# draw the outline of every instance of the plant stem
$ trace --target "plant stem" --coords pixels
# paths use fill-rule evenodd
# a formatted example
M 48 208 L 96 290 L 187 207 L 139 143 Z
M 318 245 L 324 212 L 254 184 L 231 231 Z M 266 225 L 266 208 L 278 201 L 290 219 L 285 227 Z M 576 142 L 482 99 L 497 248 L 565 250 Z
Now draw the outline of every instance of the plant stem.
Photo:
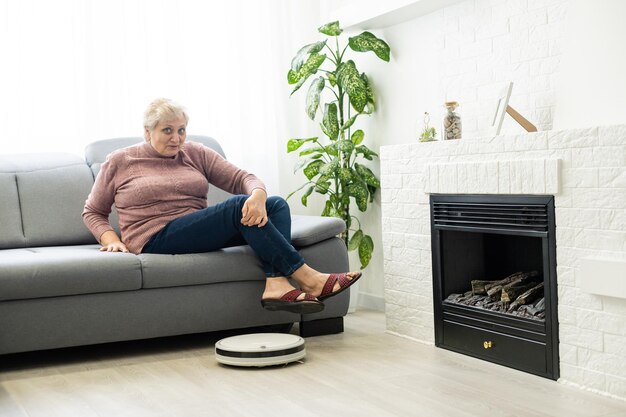
M 335 96 L 338 101 L 339 101 L 339 97 L 335 91 L 334 88 L 330 87 L 331 86 L 327 86 L 324 88 L 328 88 Z
M 343 197 L 347 192 L 347 186 L 342 179 L 335 179 L 336 183 L 335 186 L 337 190 L 337 196 L 335 208 L 348 227 L 349 225 L 350 219 L 349 202 L 345 205 Z M 344 97 L 345 93 L 339 83 L 337 83 L 338 94 L 337 95 L 339 111 L 339 120 L 340 126 L 344 126 Z M 336 67 L 337 71 L 342 63 L 343 52 L 340 52 L 338 37 L 336 37 L 336 46 L 337 50 L 336 54 L 337 60 Z M 345 168 L 348 167 L 349 161 L 346 161 L 345 152 L 339 150 L 340 163 L 341 167 Z M 347 227 L 346 231 L 341 235 L 346 245 L 348 245 L 350 232 L 349 228 Z M 345 141 L 345 131 L 341 130 L 341 139 Z M 348 99 L 348 107 L 349 105 L 349 97 Z
M 326 44 L 325 43 L 325 47 L 331 52 L 332 56 L 332 58 L 329 58 L 333 63 L 337 65 L 337 61 L 339 57 L 340 56 L 336 55 L 334 51 Z

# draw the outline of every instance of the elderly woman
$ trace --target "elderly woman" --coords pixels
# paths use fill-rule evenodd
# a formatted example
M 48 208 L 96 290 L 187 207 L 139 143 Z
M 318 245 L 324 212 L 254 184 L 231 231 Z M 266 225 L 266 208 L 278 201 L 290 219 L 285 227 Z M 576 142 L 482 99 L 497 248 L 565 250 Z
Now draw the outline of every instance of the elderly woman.
M 280 197 L 267 197 L 264 184 L 255 176 L 231 164 L 211 149 L 201 144 L 185 141 L 188 116 L 182 107 L 167 99 L 157 99 L 148 106 L 144 118 L 144 143 L 118 150 L 110 154 L 102 165 L 83 211 L 84 222 L 102 246 L 100 251 L 170 254 L 200 253 L 248 243 L 261 260 L 267 279 L 260 303 L 268 310 L 281 310 L 304 314 L 321 311 L 324 307 L 322 300 L 342 292 L 362 275 L 358 272 L 324 274 L 309 267 L 291 244 L 291 220 L 288 204 Z M 223 202 L 209 207 L 206 199 L 209 183 L 236 195 Z M 109 224 L 108 218 L 114 203 L 119 214 L 120 238 Z M 294 289 L 287 277 L 292 277 L 299 285 L 300 289 Z

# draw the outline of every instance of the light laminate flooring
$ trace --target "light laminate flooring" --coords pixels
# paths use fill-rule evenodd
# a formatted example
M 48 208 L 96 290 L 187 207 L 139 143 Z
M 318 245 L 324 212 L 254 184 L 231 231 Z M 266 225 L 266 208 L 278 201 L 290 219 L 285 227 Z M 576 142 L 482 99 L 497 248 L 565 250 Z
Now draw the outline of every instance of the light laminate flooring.
M 307 356 L 304 362 L 269 368 L 236 368 L 219 365 L 214 358 L 214 344 L 225 334 L 211 334 L 95 346 L 0 357 L 0 417 L 53 417 L 234 416 L 377 416 L 472 417 L 495 416 L 626 417 L 626 402 L 608 398 L 548 380 L 385 333 L 385 318 L 382 312 L 358 311 L 346 316 L 344 334 L 315 337 L 306 339 Z

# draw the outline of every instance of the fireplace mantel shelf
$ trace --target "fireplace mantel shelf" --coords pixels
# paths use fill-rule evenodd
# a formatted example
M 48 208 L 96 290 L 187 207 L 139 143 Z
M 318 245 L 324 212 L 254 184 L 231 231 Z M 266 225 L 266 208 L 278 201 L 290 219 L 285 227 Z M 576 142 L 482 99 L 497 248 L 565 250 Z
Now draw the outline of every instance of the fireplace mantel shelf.
M 355 0 L 354 1 L 342 2 L 343 6 L 332 9 L 328 21 L 338 20 L 343 28 L 350 31 L 353 30 L 380 29 L 404 22 L 435 11 L 461 1 L 462 0 L 388 0 L 384 1 L 376 0 L 359 1 Z

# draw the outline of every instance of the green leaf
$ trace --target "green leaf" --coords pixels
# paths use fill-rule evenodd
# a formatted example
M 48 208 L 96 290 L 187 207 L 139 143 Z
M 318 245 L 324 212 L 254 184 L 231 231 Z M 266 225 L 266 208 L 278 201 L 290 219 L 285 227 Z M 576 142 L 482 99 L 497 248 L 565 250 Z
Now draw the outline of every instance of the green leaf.
M 329 82 L 333 88 L 334 87 L 335 87 L 337 83 L 336 77 L 334 73 L 328 73 L 328 78 Z
M 357 112 L 362 113 L 367 103 L 367 87 L 359 74 L 353 61 L 349 60 L 341 65 L 337 71 L 337 79 L 338 83 L 347 93 L 352 106 Z
M 312 137 L 314 138 L 296 139 L 289 139 L 287 143 L 287 153 L 293 152 L 294 151 L 300 148 L 304 143 L 316 141 L 318 138 L 316 137 Z
M 373 156 L 377 156 L 379 155 L 368 148 L 368 147 L 364 145 L 360 145 L 355 148 L 357 154 L 362 154 L 365 159 L 369 160 L 373 160 Z
M 348 245 L 348 250 L 350 251 L 355 250 L 360 247 L 360 243 L 364 235 L 362 231 L 362 230 L 359 229 L 358 231 L 354 233 L 352 237 L 350 239 Z
M 355 182 L 357 183 L 352 183 L 347 186 L 348 194 L 354 198 L 357 205 L 358 209 L 362 212 L 366 211 L 367 207 L 369 194 L 366 184 L 359 182 Z
M 312 154 L 318 152 L 322 151 L 321 150 L 320 148 L 315 147 L 313 148 L 308 148 L 304 150 L 299 153 L 299 156 L 304 156 Z
M 339 127 L 337 113 L 337 106 L 335 102 L 325 105 L 325 109 L 322 123 L 324 128 L 324 133 L 332 140 L 336 140 L 339 134 Z
M 324 176 L 334 176 L 340 166 L 340 163 L 338 158 L 334 158 L 331 162 L 324 164 L 319 169 L 319 173 L 323 175 Z
M 374 111 L 375 107 L 375 98 L 374 93 L 368 78 L 366 74 L 365 73 L 361 73 L 361 78 L 365 84 L 366 86 L 367 103 L 371 106 L 371 110 L 370 113 Z
M 354 148 L 354 145 L 351 140 L 341 140 L 337 142 L 337 146 L 339 150 L 345 154 L 351 154 Z
M 359 129 L 354 132 L 351 137 L 351 140 L 354 145 L 358 145 L 362 142 L 364 138 L 364 134 L 363 130 Z
M 319 160 L 314 160 L 303 169 L 303 173 L 304 173 L 308 180 L 310 180 L 314 177 L 319 174 L 320 167 L 326 164 L 323 161 Z
M 370 261 L 373 253 L 374 245 L 372 238 L 368 235 L 364 235 L 360 242 L 358 251 L 359 255 L 359 258 L 361 262 L 361 269 L 366 268 Z
M 341 34 L 343 30 L 340 28 L 339 23 L 338 21 L 334 21 L 326 24 L 318 28 L 318 31 L 323 34 L 330 36 L 337 36 Z
M 319 104 L 320 100 L 320 95 L 325 85 L 325 81 L 324 77 L 317 77 L 311 84 L 308 91 L 306 101 L 306 112 L 310 119 L 314 120 Z
M 313 191 L 314 187 L 312 186 L 310 186 L 303 195 L 302 194 L 301 201 L 302 205 L 306 207 L 308 200 L 307 202 L 308 197 Z
M 353 176 L 352 175 L 352 169 L 344 167 L 339 170 L 339 175 L 340 180 L 346 183 L 350 182 Z
M 296 72 L 300 69 L 307 59 L 308 55 L 317 53 L 323 49 L 326 44 L 327 40 L 326 40 L 306 45 L 299 50 L 294 57 L 291 62 L 291 69 Z
M 320 216 L 329 217 L 332 209 L 332 205 L 330 201 L 328 199 L 325 203 L 325 205 L 323 210 Z
M 326 194 L 330 188 L 331 187 L 331 183 L 328 176 L 322 175 L 318 180 L 315 185 L 315 191 L 321 194 Z
M 368 189 L 370 198 L 369 201 L 371 204 L 374 200 L 374 199 L 376 192 L 377 188 L 369 185 L 367 187 Z
M 337 157 L 339 154 L 337 148 L 337 144 L 335 143 L 328 145 L 325 148 L 326 153 L 332 156 L 333 156 Z
M 373 51 L 379 58 L 389 63 L 390 55 L 390 47 L 386 42 L 369 32 L 366 31 L 357 36 L 349 38 L 349 45 L 352 50 L 359 52 Z
M 350 128 L 354 123 L 359 114 L 356 114 L 348 119 L 341 128 L 341 130 L 346 130 Z
M 297 82 L 294 88 L 290 94 L 290 96 L 294 94 L 295 92 L 299 90 L 306 80 L 308 78 L 304 77 L 297 81 Z
M 315 53 L 310 55 L 306 62 L 296 71 L 291 68 L 288 72 L 288 83 L 291 84 L 300 83 L 301 80 L 305 80 L 311 75 L 317 72 L 318 67 L 319 68 L 326 58 L 325 54 L 320 55 L 320 54 Z
M 367 167 L 361 164 L 355 163 L 355 168 L 360 177 L 364 180 L 367 185 L 376 188 L 380 188 L 380 181 L 371 170 Z

